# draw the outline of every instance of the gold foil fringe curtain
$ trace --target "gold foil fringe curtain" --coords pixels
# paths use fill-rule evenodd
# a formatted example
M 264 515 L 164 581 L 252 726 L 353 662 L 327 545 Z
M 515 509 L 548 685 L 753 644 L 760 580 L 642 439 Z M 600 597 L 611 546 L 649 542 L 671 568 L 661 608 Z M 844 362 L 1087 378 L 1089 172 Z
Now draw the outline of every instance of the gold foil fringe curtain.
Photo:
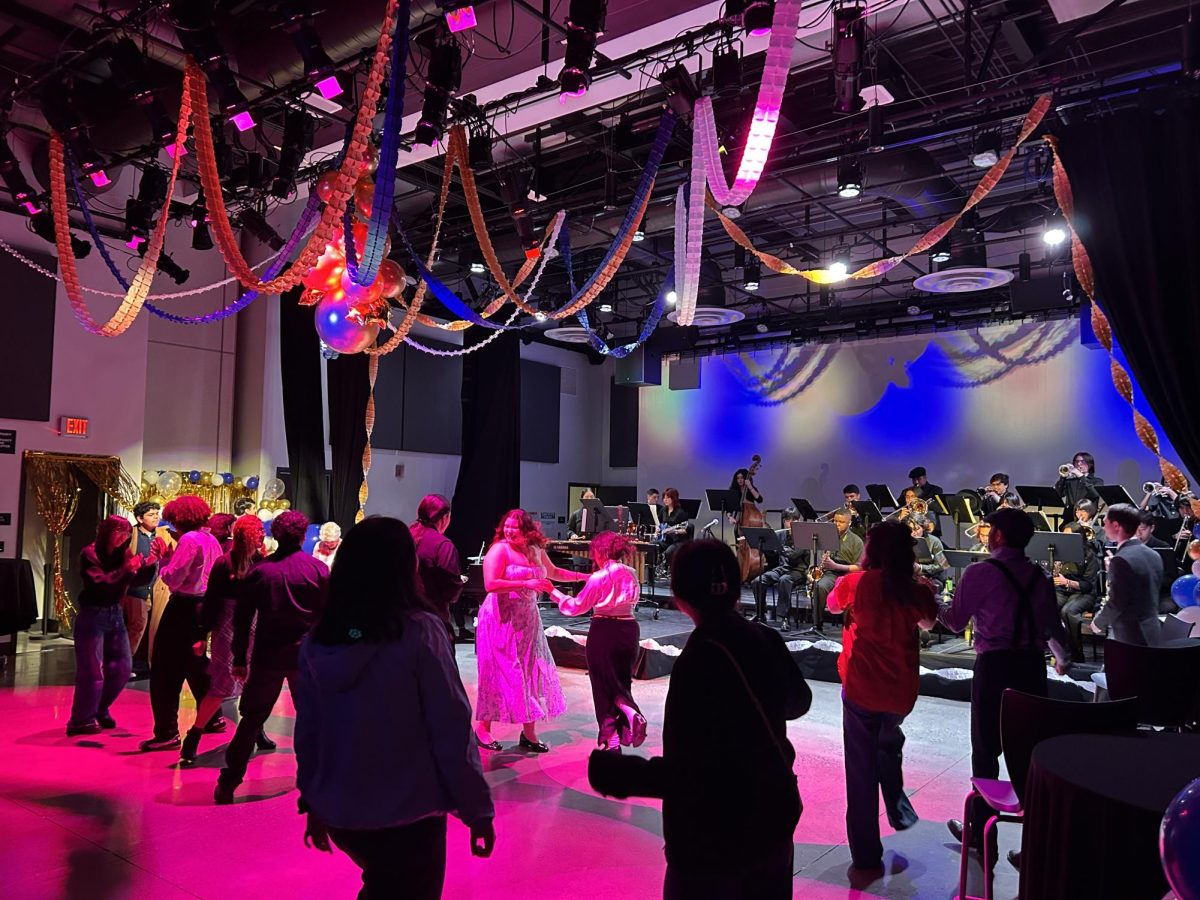
M 1081 287 L 1089 299 L 1091 308 L 1091 324 L 1093 331 L 1110 356 L 1110 373 L 1115 388 L 1130 406 L 1136 434 L 1143 445 L 1157 457 L 1164 484 L 1180 494 L 1188 489 L 1188 481 L 1181 469 L 1162 455 L 1158 436 L 1152 425 L 1135 407 L 1131 377 L 1113 354 L 1113 335 L 1109 320 L 1096 301 L 1094 272 L 1087 252 L 1074 227 L 1073 191 L 1065 168 L 1059 155 L 1057 140 L 1052 136 L 1043 137 L 1053 156 L 1053 187 L 1058 205 L 1071 230 L 1071 248 L 1073 268 Z M 1200 501 L 1191 499 L 1193 515 L 1200 515 Z
M 213 473 L 203 472 L 200 483 L 193 484 L 188 481 L 189 470 L 179 471 L 182 483 L 177 491 L 169 495 L 164 494 L 157 485 L 142 481 L 140 488 L 139 500 L 157 502 L 162 505 L 177 496 L 188 495 L 200 497 L 208 504 L 213 513 L 234 513 L 233 505 L 239 499 L 248 498 L 264 509 L 285 509 L 290 507 L 289 501 L 282 500 L 258 502 L 258 491 L 247 488 L 242 484 L 224 485 L 215 486 L 211 484 L 211 477 Z

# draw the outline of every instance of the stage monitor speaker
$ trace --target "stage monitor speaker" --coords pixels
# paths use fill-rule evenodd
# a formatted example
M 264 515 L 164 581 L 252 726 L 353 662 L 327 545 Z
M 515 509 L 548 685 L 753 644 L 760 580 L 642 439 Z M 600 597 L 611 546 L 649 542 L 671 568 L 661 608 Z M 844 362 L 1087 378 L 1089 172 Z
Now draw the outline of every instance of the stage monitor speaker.
M 1016 313 L 1032 313 L 1064 308 L 1069 305 L 1063 294 L 1063 282 L 1055 276 L 1026 282 L 1013 281 L 1010 286 L 1011 312 Z
M 662 384 L 661 357 L 643 345 L 624 358 L 616 360 L 615 373 L 616 384 L 627 385 L 644 385 L 657 386 Z
M 701 385 L 701 358 L 694 357 L 683 359 L 676 359 L 668 361 L 668 388 L 674 391 L 699 389 Z

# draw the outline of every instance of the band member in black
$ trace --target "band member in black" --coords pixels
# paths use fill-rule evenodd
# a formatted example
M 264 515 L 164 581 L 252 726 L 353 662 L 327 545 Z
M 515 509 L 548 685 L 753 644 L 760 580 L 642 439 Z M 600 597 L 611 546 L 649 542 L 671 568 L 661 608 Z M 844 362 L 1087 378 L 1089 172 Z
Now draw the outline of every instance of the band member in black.
M 649 506 L 652 520 L 650 524 L 654 527 L 656 531 L 665 523 L 665 510 L 662 504 L 660 492 L 657 488 L 649 488 L 646 492 L 646 504 Z
M 1081 451 L 1075 454 L 1070 465 L 1066 467 L 1065 473 L 1061 474 L 1055 485 L 1055 490 L 1064 500 L 1065 506 L 1074 507 L 1081 500 L 1088 499 L 1098 506 L 1101 500 L 1096 487 L 1104 484 L 1103 480 L 1095 477 L 1095 459 L 1089 452 Z
M 1001 507 L 1004 498 L 1009 492 L 1010 476 L 1005 473 L 997 472 L 990 477 L 989 484 L 982 494 L 981 501 L 982 512 L 984 516 L 988 515 Z
M 942 487 L 928 481 L 926 469 L 922 465 L 914 468 L 907 474 L 919 498 L 928 502 L 935 496 L 944 492 Z
M 802 590 L 807 576 L 809 550 L 795 548 L 790 524 L 800 519 L 799 513 L 790 506 L 782 512 L 782 524 L 786 534 L 784 538 L 784 550 L 775 566 L 752 580 L 750 584 L 756 603 L 755 621 L 766 621 L 766 592 L 772 586 L 776 586 L 776 597 L 775 616 L 777 624 L 782 628 L 787 625 L 791 611 L 791 599 L 793 590 Z
M 850 530 L 861 538 L 865 538 L 866 532 L 866 527 L 853 504 L 861 500 L 861 492 L 858 484 L 850 483 L 842 488 L 846 509 L 852 513 Z
M 927 517 L 913 516 L 909 520 L 914 539 L 918 544 L 916 551 L 918 563 L 918 574 L 925 576 L 935 583 L 939 595 L 943 593 L 950 564 L 945 554 L 944 543 L 932 532 L 932 524 Z
M 1171 591 L 1172 584 L 1181 573 L 1177 559 L 1174 555 L 1162 554 L 1164 567 L 1159 594 L 1159 613 L 1163 615 L 1177 613 L 1179 608 L 1172 598 Z M 1154 550 L 1168 550 L 1174 546 L 1154 535 L 1156 520 L 1152 510 L 1144 509 L 1138 511 L 1139 524 L 1135 536 L 1144 544 Z
M 582 505 L 572 513 L 568 521 L 568 529 L 569 537 L 573 539 L 589 536 L 599 531 L 608 530 L 609 518 L 601 513 L 595 513 Z M 580 501 L 596 499 L 596 494 L 589 488 L 580 491 Z
M 1085 540 L 1085 557 L 1083 563 L 1056 563 L 1053 578 L 1058 609 L 1066 631 L 1066 644 L 1073 661 L 1083 661 L 1083 656 L 1080 632 L 1084 613 L 1095 611 L 1099 591 L 1100 559 L 1095 542 Z M 1086 526 L 1067 524 L 1062 527 L 1064 532 L 1077 531 Z
M 747 502 L 758 504 L 763 504 L 763 497 L 754 485 L 752 476 L 747 468 L 739 468 L 734 473 L 729 490 L 738 492 L 739 496 L 738 508 L 733 513 L 735 520 L 740 521 L 743 506 Z
M 662 538 L 664 544 L 663 557 L 664 564 L 669 570 L 673 556 L 681 544 L 693 537 L 693 527 L 690 522 L 687 510 L 680 505 L 678 489 L 670 487 L 663 491 L 663 500 L 666 513 Z

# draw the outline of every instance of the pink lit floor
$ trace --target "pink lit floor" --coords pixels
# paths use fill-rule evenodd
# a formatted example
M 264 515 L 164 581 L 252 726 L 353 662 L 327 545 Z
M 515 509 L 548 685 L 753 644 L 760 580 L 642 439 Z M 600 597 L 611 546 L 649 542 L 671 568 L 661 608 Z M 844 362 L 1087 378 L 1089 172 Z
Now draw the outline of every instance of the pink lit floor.
M 67 739 L 64 732 L 71 697 L 69 644 L 54 647 L 31 644 L 0 681 L 0 880 L 8 898 L 132 898 L 353 897 L 359 885 L 357 870 L 342 854 L 322 855 L 302 846 L 302 822 L 296 811 L 291 731 L 293 708 L 285 693 L 268 725 L 280 749 L 253 759 L 235 805 L 217 808 L 210 802 L 226 736 L 206 736 L 196 767 L 180 770 L 171 753 L 139 754 L 136 742 L 149 734 L 151 717 L 144 682 L 136 682 L 112 709 L 120 727 L 99 737 Z M 586 673 L 560 670 L 571 712 L 540 731 L 553 750 L 539 757 L 514 750 L 517 728 L 498 727 L 495 734 L 507 750 L 483 756 L 498 810 L 496 851 L 487 861 L 470 857 L 466 829 L 451 819 L 445 897 L 478 899 L 522 897 L 638 900 L 662 895 L 661 811 L 654 802 L 614 802 L 595 795 L 586 783 L 586 761 L 595 733 Z M 795 896 L 816 899 L 849 897 L 950 898 L 957 890 L 958 854 L 942 822 L 960 814 L 969 772 L 968 706 L 923 697 L 906 724 L 906 782 L 922 823 L 897 835 L 882 823 L 889 875 L 861 891 L 848 887 L 838 686 L 813 682 L 814 710 L 789 728 L 805 810 L 796 833 Z M 634 683 L 638 700 L 652 724 L 643 752 L 656 753 L 668 679 Z M 1017 874 L 1003 861 L 997 868 L 997 897 L 1014 897 Z M 475 669 L 472 649 L 459 647 L 458 658 L 469 693 L 474 694 Z M 1019 839 L 1012 827 L 1001 831 L 1002 854 Z M 184 725 L 194 715 L 185 697 Z

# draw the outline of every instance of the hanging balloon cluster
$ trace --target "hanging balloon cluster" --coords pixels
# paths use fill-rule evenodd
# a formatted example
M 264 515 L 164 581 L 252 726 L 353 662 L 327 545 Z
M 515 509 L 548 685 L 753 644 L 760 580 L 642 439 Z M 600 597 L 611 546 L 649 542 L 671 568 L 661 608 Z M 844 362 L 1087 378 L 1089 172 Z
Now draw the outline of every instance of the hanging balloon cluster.
M 399 295 L 404 285 L 402 269 L 393 259 L 384 259 L 379 265 L 377 275 L 369 285 L 363 287 L 354 281 L 347 266 L 347 253 L 344 229 L 339 227 L 314 266 L 302 279 L 306 290 L 301 300 L 302 305 L 315 305 L 315 326 L 323 344 L 336 353 L 358 353 L 373 345 L 381 329 L 388 326 L 389 299 Z M 367 239 L 375 188 L 373 176 L 378 164 L 378 153 L 373 148 L 363 163 L 362 173 L 353 190 L 353 214 L 347 217 L 352 223 L 352 239 L 355 247 L 362 247 Z M 332 196 L 338 173 L 331 171 L 321 176 L 316 185 L 316 193 L 323 201 Z M 385 243 L 385 256 L 389 245 Z

